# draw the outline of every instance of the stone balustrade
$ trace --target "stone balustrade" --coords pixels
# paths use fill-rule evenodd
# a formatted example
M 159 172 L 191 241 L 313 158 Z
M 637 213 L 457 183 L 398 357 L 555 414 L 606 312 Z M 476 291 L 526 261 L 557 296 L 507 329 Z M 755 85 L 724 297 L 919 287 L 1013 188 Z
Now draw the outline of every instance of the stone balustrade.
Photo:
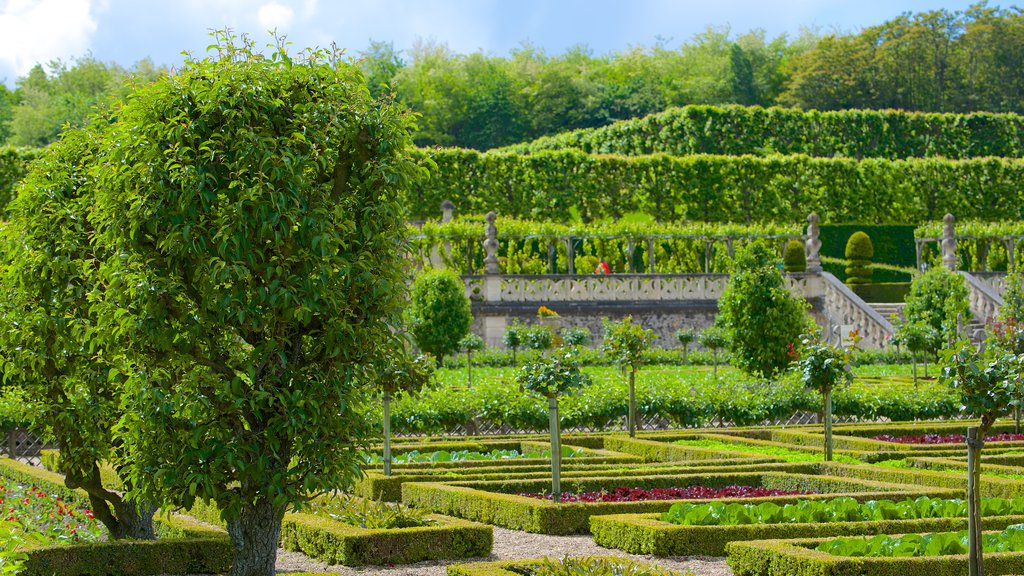
M 988 325 L 995 321 L 1003 304 L 1003 298 L 985 282 L 981 280 L 973 274 L 961 272 L 966 280 L 969 293 L 970 310 L 974 319 L 978 322 Z
M 1003 297 L 1008 287 L 1010 276 L 1004 272 L 971 272 L 971 275 L 984 284 L 993 292 L 1001 297 Z
M 873 309 L 843 283 L 830 273 L 824 272 L 820 275 L 824 300 L 824 310 L 827 317 L 826 334 L 830 341 L 847 338 L 848 334 L 842 332 L 846 330 L 857 330 L 861 338 L 860 346 L 866 348 L 885 348 L 894 333 L 894 325 Z

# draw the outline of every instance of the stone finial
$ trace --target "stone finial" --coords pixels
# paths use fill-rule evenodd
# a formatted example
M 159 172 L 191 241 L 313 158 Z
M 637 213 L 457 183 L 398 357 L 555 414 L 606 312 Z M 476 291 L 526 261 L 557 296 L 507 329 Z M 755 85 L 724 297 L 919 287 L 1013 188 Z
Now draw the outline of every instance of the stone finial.
M 486 232 L 486 237 L 483 243 L 485 254 L 484 264 L 485 270 L 485 274 L 500 274 L 500 264 L 497 255 L 499 244 L 497 238 L 497 228 L 495 223 L 497 216 L 496 212 L 492 211 L 486 214 L 485 218 L 487 223 Z
M 820 255 L 821 246 L 819 222 L 819 217 L 815 212 L 806 217 L 809 224 L 807 230 L 807 239 L 805 243 L 806 265 L 806 271 L 812 273 L 820 273 L 822 270 Z
M 941 243 L 942 265 L 951 271 L 955 271 L 958 267 L 958 259 L 956 253 L 957 242 L 955 235 L 955 217 L 951 214 L 946 214 L 943 220 L 944 224 L 943 226 Z
M 453 213 L 455 206 L 453 202 L 449 200 L 445 200 L 440 204 L 440 209 L 442 212 L 442 223 L 446 223 L 450 222 L 453 218 Z

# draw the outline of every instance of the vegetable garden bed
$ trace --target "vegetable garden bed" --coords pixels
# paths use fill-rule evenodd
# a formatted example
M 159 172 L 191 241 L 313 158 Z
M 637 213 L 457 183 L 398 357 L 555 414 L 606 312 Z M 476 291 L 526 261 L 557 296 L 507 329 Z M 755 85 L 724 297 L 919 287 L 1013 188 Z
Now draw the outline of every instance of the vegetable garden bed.
M 589 517 L 610 514 L 663 512 L 682 500 L 626 502 L 578 502 L 558 504 L 517 494 L 546 491 L 550 483 L 546 480 L 508 480 L 484 482 L 422 483 L 407 483 L 402 486 L 403 502 L 412 506 L 440 513 L 529 532 L 551 534 L 581 534 L 589 532 Z M 745 485 L 788 490 L 812 491 L 819 495 L 722 500 L 726 502 L 742 501 L 788 503 L 803 498 L 817 499 L 846 495 L 864 499 L 887 497 L 915 497 L 919 496 L 954 497 L 962 494 L 962 490 L 935 488 L 920 488 L 912 485 L 883 483 L 867 480 L 806 474 L 748 472 L 744 473 L 598 478 L 563 478 L 563 489 L 571 492 L 611 490 L 619 486 L 654 488 L 697 486 L 717 488 L 733 485 Z

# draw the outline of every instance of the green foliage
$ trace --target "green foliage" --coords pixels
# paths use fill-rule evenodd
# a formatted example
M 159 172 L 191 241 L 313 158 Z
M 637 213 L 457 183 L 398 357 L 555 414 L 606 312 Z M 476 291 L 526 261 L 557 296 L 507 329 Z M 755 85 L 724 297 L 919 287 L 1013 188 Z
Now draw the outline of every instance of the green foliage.
M 92 305 L 98 316 L 93 345 L 116 353 L 113 379 L 124 378 L 124 417 L 115 429 L 131 459 L 124 469 L 137 491 L 169 506 L 190 507 L 198 501 L 211 501 L 227 522 L 236 552 L 234 570 L 262 570 L 252 558 L 274 559 L 274 536 L 285 509 L 321 492 L 343 488 L 359 474 L 359 447 L 371 433 L 358 406 L 387 356 L 403 345 L 398 330 L 406 283 L 401 255 L 405 232 L 399 192 L 422 173 L 407 155 L 409 120 L 396 105 L 372 101 L 359 72 L 333 51 L 314 51 L 293 59 L 283 47 L 259 54 L 248 39 L 217 32 L 216 56 L 202 60 L 189 59 L 174 74 L 137 90 L 111 119 L 96 176 L 94 244 L 116 256 L 98 262 L 104 290 Z
M 957 339 L 958 322 L 967 322 L 971 316 L 968 291 L 965 279 L 961 276 L 944 268 L 938 267 L 930 270 L 913 280 L 903 311 L 908 323 L 923 322 L 939 333 L 943 342 L 951 342 Z
M 514 355 L 517 349 L 523 344 L 525 327 L 517 321 L 513 321 L 513 323 L 507 327 L 503 333 L 502 338 L 503 345 L 512 350 Z
M 698 343 L 704 348 L 716 352 L 721 349 L 729 347 L 729 340 L 727 335 L 722 329 L 715 327 L 710 327 L 701 332 L 698 337 Z
M 561 335 L 564 345 L 571 347 L 577 347 L 584 346 L 590 342 L 591 336 L 589 329 L 582 327 L 569 327 L 564 329 L 561 331 Z
M 848 262 L 846 270 L 846 284 L 868 284 L 872 283 L 873 269 L 870 262 L 874 254 L 874 249 L 870 237 L 862 231 L 857 231 L 848 238 L 845 250 L 845 256 Z
M 787 273 L 798 273 L 806 271 L 806 254 L 804 246 L 802 242 L 793 238 L 787 242 L 785 246 L 783 255 L 784 269 Z
M 460 277 L 451 270 L 427 270 L 416 277 L 412 287 L 411 300 L 406 312 L 406 317 L 410 332 L 420 349 L 435 356 L 438 360 L 459 350 L 460 342 L 468 333 L 473 319 L 469 300 L 465 294 L 465 287 Z
M 614 361 L 621 368 L 636 372 L 643 363 L 644 353 L 649 347 L 655 336 L 653 331 L 642 327 L 639 323 L 634 324 L 631 316 L 625 316 L 621 321 L 613 322 L 606 318 L 602 319 L 603 329 L 602 352 Z
M 530 568 L 529 576 L 670 576 L 674 573 L 667 570 L 626 560 L 598 557 L 571 557 L 567 556 L 558 561 L 546 557 L 540 565 Z
M 542 357 L 537 361 L 523 366 L 516 375 L 516 379 L 523 389 L 548 398 L 555 398 L 590 383 L 590 376 L 580 371 L 578 363 L 571 351 L 565 351 L 561 353 Z
M 919 320 L 912 322 L 904 322 L 899 324 L 893 338 L 892 344 L 903 346 L 916 357 L 922 354 L 935 355 L 942 346 L 943 342 L 940 332 L 923 321 Z
M 845 248 L 850 237 L 857 231 L 862 231 L 869 236 L 874 250 L 873 263 L 873 282 L 909 282 L 916 271 L 917 257 L 914 239 L 915 226 L 903 224 L 881 224 L 859 223 L 844 224 L 824 223 L 820 227 L 821 253 L 825 270 L 834 274 L 841 280 L 846 281 L 846 268 L 850 263 L 845 255 Z
M 473 352 L 483 350 L 485 347 L 485 343 L 482 337 L 474 333 L 470 332 L 459 341 L 459 349 L 468 352 Z
M 333 496 L 321 498 L 309 504 L 305 511 L 312 515 L 331 519 L 348 525 L 366 529 L 383 530 L 426 526 L 433 523 L 423 511 L 407 507 L 400 504 L 381 502 L 344 495 L 333 495 Z
M 853 379 L 853 375 L 848 364 L 848 355 L 845 351 L 825 343 L 804 340 L 803 345 L 797 365 L 802 381 L 807 388 L 816 392 L 823 396 L 843 384 L 850 384 Z
M 995 423 L 996 419 L 1006 414 L 1010 411 L 1019 392 L 1019 377 L 1024 358 L 988 351 L 980 354 L 967 342 L 959 342 L 955 347 L 945 352 L 941 381 L 959 395 L 967 413 L 980 417 L 981 422 L 979 431 L 982 439 Z
M 549 327 L 544 325 L 536 324 L 525 328 L 522 338 L 527 348 L 537 351 L 542 351 L 550 349 L 554 342 L 554 331 Z
M 434 372 L 435 364 L 428 357 L 421 355 L 410 357 L 404 354 L 392 352 L 385 361 L 377 376 L 377 387 L 383 392 L 391 396 L 402 393 L 414 395 L 430 383 Z
M 842 538 L 824 542 L 817 546 L 816 550 L 837 556 L 866 557 L 923 556 L 965 555 L 968 550 L 968 531 L 924 534 L 911 534 L 895 537 L 880 535 L 869 538 Z M 998 534 L 982 534 L 983 550 L 988 553 L 1005 552 L 1024 552 L 1024 523 L 1008 527 Z
M 961 159 L 992 156 L 1019 157 L 1024 153 L 1024 118 L 1013 114 L 972 113 L 968 114 L 921 114 L 896 110 L 803 111 L 795 108 L 776 108 L 690 105 L 599 128 L 565 133 L 506 148 L 502 151 L 533 154 L 553 150 L 577 150 L 591 154 L 618 154 L 630 156 L 661 154 L 680 156 L 703 154 L 736 156 L 781 154 L 788 155 L 800 154 L 816 157 L 875 158 L 892 160 L 922 157 L 939 157 Z
M 1000 317 L 1005 320 L 1013 319 L 1020 323 L 1024 323 L 1024 273 L 1018 271 L 1008 276 L 1005 282 L 1006 288 L 1003 295 L 1004 302 L 1000 310 Z
M 685 348 L 694 342 L 697 338 L 697 333 L 693 329 L 687 328 L 680 328 L 674 334 L 674 336 L 681 346 Z
M 792 352 L 802 334 L 808 331 L 809 319 L 805 312 L 807 304 L 793 296 L 786 287 L 781 273 L 773 265 L 775 257 L 767 248 L 755 245 L 737 255 L 737 271 L 731 275 L 723 295 L 719 302 L 719 315 L 716 322 L 727 334 L 734 364 L 751 374 L 769 378 L 785 370 L 793 359 Z
M 422 163 L 433 162 L 431 179 L 420 184 L 407 200 L 410 218 L 436 218 L 438 204 L 448 198 L 466 212 L 481 214 L 493 209 L 503 216 L 563 222 L 615 219 L 630 213 L 645 213 L 663 222 L 803 222 L 809 212 L 817 212 L 825 223 L 853 222 L 904 223 L 938 219 L 948 212 L 964 219 L 1024 219 L 1020 182 L 1024 180 L 1024 162 L 1018 159 L 984 158 L 955 161 L 938 158 L 895 160 L 808 157 L 800 155 L 778 156 L 637 156 L 591 155 L 575 150 L 542 151 L 532 155 L 447 149 L 422 151 Z
M 9 204 L 16 194 L 16 185 L 27 173 L 29 165 L 33 160 L 41 155 L 41 151 L 33 148 L 17 148 L 10 146 L 0 146 L 0 219 L 8 217 L 9 211 Z

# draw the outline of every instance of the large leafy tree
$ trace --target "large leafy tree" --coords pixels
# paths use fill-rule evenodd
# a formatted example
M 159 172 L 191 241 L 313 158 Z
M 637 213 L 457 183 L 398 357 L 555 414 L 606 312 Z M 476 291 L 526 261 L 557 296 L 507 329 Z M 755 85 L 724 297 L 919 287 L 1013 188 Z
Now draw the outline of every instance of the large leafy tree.
M 372 100 L 360 71 L 334 51 L 316 51 L 293 57 L 280 45 L 268 55 L 259 54 L 248 39 L 217 32 L 217 54 L 202 60 L 190 59 L 175 73 L 139 90 L 123 105 L 110 129 L 107 157 L 99 174 L 96 214 L 98 240 L 111 254 L 102 264 L 103 300 L 97 304 L 101 336 L 110 349 L 120 349 L 116 367 L 124 375 L 126 415 L 120 425 L 131 478 L 140 491 L 171 505 L 189 507 L 198 499 L 214 502 L 225 520 L 234 549 L 233 576 L 273 575 L 282 516 L 289 505 L 300 505 L 319 493 L 345 487 L 359 472 L 358 448 L 370 432 L 359 407 L 389 350 L 401 348 L 396 329 L 404 299 L 404 227 L 399 193 L 421 172 L 407 155 L 410 120 L 393 104 Z
M 10 223 L 5 228 L 3 264 L 0 282 L 5 297 L 0 302 L 0 354 L 5 384 L 21 388 L 20 398 L 35 430 L 56 441 L 60 448 L 58 466 L 68 487 L 85 489 L 96 517 L 104 524 L 113 538 L 154 538 L 152 518 L 155 509 L 144 501 L 129 502 L 101 480 L 100 463 L 113 464 L 130 491 L 133 485 L 116 451 L 121 442 L 112 431 L 121 414 L 121 378 L 111 372 L 104 353 L 91 339 L 97 320 L 90 310 L 90 302 L 100 291 L 97 263 L 105 254 L 92 243 L 94 232 L 89 216 L 94 200 L 95 179 L 89 174 L 102 141 L 101 128 L 93 127 L 87 130 L 71 130 L 49 147 L 33 165 L 12 208 Z

